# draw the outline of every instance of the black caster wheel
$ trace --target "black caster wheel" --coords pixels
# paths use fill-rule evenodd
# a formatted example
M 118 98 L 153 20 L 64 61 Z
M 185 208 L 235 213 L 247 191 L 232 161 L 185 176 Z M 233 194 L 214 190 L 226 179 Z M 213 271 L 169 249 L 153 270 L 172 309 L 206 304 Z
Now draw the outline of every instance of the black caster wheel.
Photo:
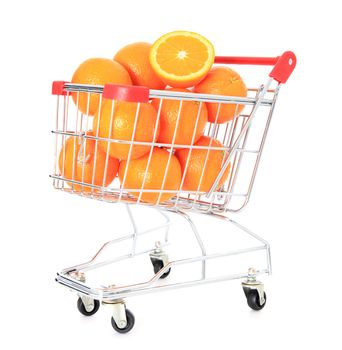
M 91 316 L 95 314 L 99 309 L 100 305 L 100 303 L 98 300 L 94 300 L 94 306 L 93 310 L 89 311 L 87 311 L 85 307 L 81 298 L 80 297 L 77 301 L 77 307 L 80 313 L 86 316 Z
M 153 263 L 154 272 L 155 274 L 159 272 L 164 266 L 164 264 L 162 260 L 156 259 L 151 259 L 152 265 Z M 171 267 L 169 270 L 159 277 L 162 279 L 166 278 L 170 273 L 171 271 Z
M 247 291 L 245 291 L 248 306 L 252 309 L 256 311 L 263 309 L 266 303 L 266 294 L 264 291 L 264 296 L 265 302 L 261 305 L 258 291 L 255 289 L 250 289 Z
M 120 333 L 126 333 L 130 331 L 134 326 L 135 322 L 135 318 L 133 314 L 130 310 L 126 309 L 126 314 L 127 324 L 125 328 L 119 328 L 112 316 L 111 321 L 112 326 L 114 329 L 115 330 Z

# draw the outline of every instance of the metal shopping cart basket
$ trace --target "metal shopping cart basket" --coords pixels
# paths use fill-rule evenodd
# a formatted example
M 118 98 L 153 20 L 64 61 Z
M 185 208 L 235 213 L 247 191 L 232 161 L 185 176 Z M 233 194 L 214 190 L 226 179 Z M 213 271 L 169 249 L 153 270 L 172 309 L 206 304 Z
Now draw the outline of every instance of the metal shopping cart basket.
M 55 278 L 57 282 L 78 293 L 78 309 L 83 315 L 90 316 L 98 311 L 100 303 L 113 305 L 112 327 L 118 332 L 125 333 L 131 330 L 134 324 L 134 316 L 125 306 L 125 297 L 227 280 L 241 279 L 248 305 L 255 310 L 261 310 L 267 301 L 263 285 L 257 278 L 262 274 L 271 274 L 270 246 L 265 240 L 226 215 L 240 211 L 245 207 L 250 197 L 271 119 L 281 84 L 285 83 L 296 65 L 296 56 L 289 51 L 278 57 L 269 58 L 241 57 L 215 57 L 215 64 L 264 65 L 273 66 L 266 83 L 248 91 L 247 97 L 225 96 L 150 89 L 144 87 L 111 85 L 99 86 L 73 84 L 61 81 L 53 82 L 52 93 L 57 96 L 57 114 L 55 128 L 52 132 L 55 136 L 55 168 L 51 176 L 55 188 L 68 193 L 112 203 L 122 203 L 127 209 L 127 213 L 133 229 L 131 233 L 116 238 L 103 244 L 90 261 L 60 271 Z M 108 186 L 94 184 L 95 169 L 90 180 L 85 178 L 84 146 L 88 139 L 95 142 L 95 160 L 99 142 L 104 141 L 109 145 L 113 143 L 128 145 L 130 151 L 135 144 L 149 146 L 149 159 L 155 147 L 168 148 L 170 157 L 178 148 L 188 148 L 189 154 L 198 148 L 204 150 L 208 156 L 210 152 L 219 151 L 225 154 L 219 172 L 209 191 L 186 191 L 182 189 L 188 163 L 186 163 L 180 188 L 173 190 L 163 188 L 170 160 L 165 168 L 163 185 L 156 189 L 144 188 L 144 180 L 140 188 L 128 188 L 117 178 Z M 208 123 L 204 133 L 208 138 L 219 140 L 222 144 L 219 148 L 210 142 L 207 146 L 168 144 L 153 142 L 137 142 L 134 137 L 141 103 L 148 103 L 152 99 L 160 99 L 156 123 L 159 123 L 161 104 L 167 100 L 179 100 L 179 111 L 174 134 L 176 134 L 180 113 L 186 101 L 196 101 L 198 106 L 197 122 L 204 104 L 215 103 L 219 107 L 229 104 L 235 106 L 235 114 L 233 119 L 224 124 Z M 112 117 L 118 100 L 136 103 L 135 123 L 131 140 L 123 140 L 101 137 L 97 134 L 89 133 L 94 118 L 87 113 L 81 113 L 77 107 L 81 93 L 89 100 L 94 95 L 99 101 L 99 115 L 104 101 L 111 103 Z M 171 223 L 170 216 L 188 222 L 194 245 L 200 252 L 188 257 L 186 250 L 180 258 L 176 258 L 177 251 L 182 249 L 182 243 L 175 246 L 173 255 L 169 252 L 180 233 L 168 234 Z M 75 169 L 68 176 L 58 165 L 59 161 L 66 162 L 66 156 L 58 157 L 68 137 L 74 139 L 74 158 L 82 168 L 82 179 L 74 177 Z M 143 207 L 163 220 L 159 225 L 142 229 L 134 213 Z M 148 266 L 149 274 L 144 275 L 139 269 L 138 281 L 134 279 L 131 273 L 124 274 L 132 279 L 120 284 L 119 277 L 125 262 L 139 267 Z M 237 236 L 248 238 L 252 243 L 245 248 L 224 242 L 234 231 Z M 203 227 L 211 232 L 202 233 L 195 223 L 194 216 L 211 220 L 212 224 Z M 143 202 L 143 193 L 159 193 L 156 203 Z M 112 280 L 105 282 L 95 280 L 104 278 L 107 267 L 117 268 L 116 272 L 108 274 Z M 163 192 L 172 193 L 172 197 L 163 203 L 160 199 Z M 208 246 L 211 241 L 219 242 L 219 246 L 211 252 Z M 215 230 L 210 226 L 216 223 L 224 224 L 224 229 Z M 220 181 L 229 167 L 230 171 L 227 179 L 222 186 Z M 107 154 L 103 178 L 108 168 L 108 158 Z M 244 108 L 241 114 L 237 112 L 242 104 Z M 241 270 L 234 270 L 235 266 L 241 266 Z M 76 103 L 70 102 L 72 96 Z M 117 247 L 117 252 L 110 251 Z M 238 259 L 243 256 L 244 262 Z M 227 245 L 229 249 L 221 249 Z M 219 273 L 219 267 L 224 267 Z M 226 259 L 228 264 L 222 263 Z

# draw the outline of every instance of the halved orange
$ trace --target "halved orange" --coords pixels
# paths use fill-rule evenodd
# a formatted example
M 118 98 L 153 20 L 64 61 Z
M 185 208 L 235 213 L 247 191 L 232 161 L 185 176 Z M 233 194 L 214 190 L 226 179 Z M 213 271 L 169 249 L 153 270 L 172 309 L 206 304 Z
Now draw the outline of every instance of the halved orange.
M 182 87 L 184 88 L 193 86 L 200 82 L 206 75 L 212 66 L 215 58 L 214 48 L 210 41 L 205 38 L 201 35 L 193 32 L 183 31 L 175 31 L 164 35 L 157 40 L 153 45 L 150 52 L 150 62 L 154 70 L 163 82 L 173 87 Z

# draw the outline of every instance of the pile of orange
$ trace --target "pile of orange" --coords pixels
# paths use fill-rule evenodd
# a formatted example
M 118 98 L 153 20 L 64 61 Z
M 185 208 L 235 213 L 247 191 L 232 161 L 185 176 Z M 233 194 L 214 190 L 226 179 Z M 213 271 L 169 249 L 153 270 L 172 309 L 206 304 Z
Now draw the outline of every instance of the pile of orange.
M 206 192 L 210 190 L 228 155 L 224 145 L 214 138 L 203 136 L 208 122 L 219 124 L 228 122 L 242 111 L 242 105 L 207 103 L 184 99 L 154 99 L 146 103 L 138 103 L 101 99 L 100 95 L 83 92 L 73 92 L 72 97 L 76 106 L 81 113 L 92 117 L 92 129 L 86 132 L 87 137 L 73 136 L 66 139 L 60 152 L 59 165 L 62 176 L 67 179 L 74 190 L 83 192 L 96 191 L 110 185 L 117 175 L 121 183 L 121 188 L 129 190 L 131 194 L 143 202 L 160 203 L 167 201 L 179 191 Z M 156 90 L 165 90 L 171 94 L 198 93 L 247 97 L 247 89 L 242 79 L 236 71 L 226 67 L 213 67 L 215 55 L 213 45 L 201 35 L 193 32 L 177 31 L 162 36 L 153 44 L 139 42 L 128 45 L 119 50 L 112 59 L 92 58 L 85 61 L 76 69 L 71 82 L 75 84 L 102 85 L 111 84 L 144 86 Z M 218 183 L 218 189 L 222 188 L 229 175 L 229 165 Z M 190 150 L 189 145 L 197 146 Z

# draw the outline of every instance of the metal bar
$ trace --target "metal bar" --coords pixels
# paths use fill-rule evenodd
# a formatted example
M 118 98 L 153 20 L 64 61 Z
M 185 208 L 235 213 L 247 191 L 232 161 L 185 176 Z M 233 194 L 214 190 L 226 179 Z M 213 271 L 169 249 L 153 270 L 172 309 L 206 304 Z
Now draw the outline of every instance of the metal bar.
M 229 144 L 229 148 L 232 143 L 234 137 L 237 124 L 239 120 L 238 109 L 238 105 L 235 106 L 233 121 L 227 123 L 223 140 L 223 145 Z M 220 192 L 231 192 L 233 191 L 229 191 L 230 185 L 231 182 L 233 177 L 234 171 L 235 157 L 229 173 L 228 176 L 228 184 L 226 185 L 227 190 L 225 191 L 220 190 L 222 191 Z M 227 152 L 224 152 L 224 156 L 223 158 L 220 166 L 222 167 L 225 161 L 226 156 Z M 212 200 L 209 209 L 208 207 L 208 211 L 211 211 L 214 203 L 214 200 Z M 226 196 L 225 199 L 225 203 L 230 200 L 231 196 Z M 227 140 L 226 139 L 228 128 L 229 124 L 230 125 L 229 132 Z M 242 119 L 242 123 L 243 123 L 245 119 Z M 236 156 L 239 152 L 235 152 Z M 225 184 L 224 183 L 223 186 L 223 190 L 225 186 Z M 224 198 L 224 197 L 220 195 L 220 198 Z M 238 146 L 237 149 L 241 149 Z
M 150 293 L 160 291 L 170 290 L 193 286 L 204 284 L 219 282 L 238 279 L 243 279 L 248 277 L 248 273 L 240 273 L 238 274 L 234 274 L 213 278 L 202 279 L 172 284 L 166 285 L 157 285 L 153 287 L 148 287 L 137 290 L 128 290 L 116 293 L 110 294 L 112 293 L 103 293 L 103 300 L 110 300 L 114 297 L 115 298 L 130 297 L 138 295 Z M 262 274 L 266 274 L 269 272 L 266 270 L 261 270 L 256 273 L 256 277 Z
M 137 234 L 138 232 L 137 226 L 134 219 L 132 212 L 128 204 L 126 204 L 126 208 L 130 219 L 133 227 L 133 239 L 131 252 L 131 256 L 134 256 L 136 247 Z
M 98 258 L 104 250 L 106 248 L 111 245 L 124 241 L 128 239 L 132 239 L 134 238 L 134 234 L 130 234 L 130 235 L 123 236 L 113 240 L 104 243 L 91 260 L 88 261 L 88 262 L 77 265 L 65 269 L 60 273 L 67 273 L 73 270 L 76 270 L 82 268 L 83 266 L 87 266 L 97 260 Z M 165 223 L 157 226 L 137 233 L 137 236 L 145 235 L 146 234 L 163 228 L 170 225 L 170 221 Z
M 131 143 L 129 147 L 128 156 L 127 155 L 126 165 L 122 182 L 120 188 L 119 202 L 121 200 L 124 189 L 126 179 L 130 163 L 133 147 L 135 136 L 137 125 L 139 114 L 141 104 L 139 103 L 137 103 L 136 113 L 135 116 L 133 128 L 132 132 Z
M 270 247 L 268 243 L 267 246 L 267 264 L 268 274 L 271 275 L 272 273 L 272 263 L 271 258 Z
M 71 281 L 66 279 L 62 276 L 57 276 L 56 281 L 83 294 L 88 295 L 95 299 L 107 301 L 119 299 L 125 297 L 129 297 L 149 293 L 168 290 L 176 289 L 204 284 L 219 282 L 238 279 L 243 279 L 248 277 L 248 273 L 239 273 L 237 274 L 232 274 L 219 277 L 215 278 L 211 278 L 195 280 L 165 285 L 157 285 L 153 287 L 142 288 L 138 290 L 134 290 L 128 289 L 124 291 L 118 292 L 104 292 L 101 290 L 93 290 L 87 287 L 82 284 L 75 281 Z M 268 273 L 266 269 L 262 270 L 256 271 L 256 276 Z
M 230 180 L 227 188 L 227 191 L 233 193 L 238 176 L 240 168 L 244 153 L 239 153 L 235 152 L 235 155 L 232 168 L 231 169 L 231 182 Z M 244 136 L 242 145 L 241 149 L 245 149 L 248 138 L 251 125 L 250 123 L 250 125 L 247 129 Z M 232 197 L 226 197 L 225 207 L 228 207 L 229 203 L 230 202 Z M 247 124 L 248 119 L 244 120 L 243 120 L 241 129 L 243 129 L 245 124 L 246 122 Z M 257 99 L 260 92 L 260 88 L 257 93 L 256 97 Z M 235 163 L 237 158 L 237 164 Z
M 150 164 L 152 158 L 153 152 L 155 145 L 157 135 L 158 127 L 160 122 L 160 118 L 163 100 L 159 100 L 159 104 L 158 109 L 157 116 L 154 133 L 153 136 L 153 140 L 152 144 L 150 148 L 149 155 L 146 167 L 145 172 L 140 191 L 139 190 L 139 195 L 137 199 L 137 204 L 139 204 L 141 200 L 147 177 Z M 128 165 L 129 164 L 126 164 L 126 168 Z
M 102 85 L 82 84 L 67 82 L 64 85 L 64 90 L 73 92 L 82 91 L 87 92 L 98 93 L 102 94 L 104 86 Z M 255 87 L 250 87 L 246 89 L 249 91 L 256 91 L 259 89 Z M 274 90 L 269 88 L 268 92 L 273 92 Z M 155 91 L 165 91 L 163 90 L 152 90 Z
M 82 266 L 77 268 L 77 271 L 85 272 L 88 271 L 105 266 L 117 262 L 137 256 L 148 253 L 154 250 L 154 248 L 149 248 L 151 249 L 146 249 L 141 251 L 135 252 L 133 256 L 131 253 L 124 255 L 111 259 L 96 263 L 90 264 L 85 265 L 87 266 Z M 166 246 L 166 244 L 161 244 L 161 248 L 162 247 Z
M 169 229 L 171 222 L 168 216 L 164 211 L 157 208 L 154 208 L 166 219 L 166 223 L 169 225 L 166 226 L 165 235 L 165 243 L 169 242 L 168 241 Z
M 177 209 L 177 213 L 178 213 L 186 219 L 190 225 L 192 230 L 199 245 L 202 253 L 202 257 L 206 256 L 206 250 L 204 246 L 203 242 L 199 233 L 193 221 L 190 217 L 189 215 L 182 211 L 178 210 Z M 202 261 L 202 278 L 205 279 L 206 277 L 206 261 L 204 258 Z
M 177 116 L 176 122 L 172 139 L 170 151 L 168 157 L 167 163 L 164 172 L 164 174 L 161 186 L 162 191 L 163 190 L 165 185 L 166 179 L 167 179 L 169 166 L 170 166 L 171 158 L 173 155 L 174 144 L 176 139 L 176 137 L 178 130 L 179 123 L 181 116 L 183 105 L 183 100 L 180 100 Z M 161 199 L 162 193 L 160 192 L 157 200 L 156 205 L 159 205 Z
M 56 133 L 55 137 L 54 154 L 54 174 L 57 174 L 57 167 L 58 169 L 57 163 L 57 159 L 58 141 L 58 136 Z M 57 130 L 58 130 L 59 112 L 59 95 L 57 95 L 57 100 L 56 117 L 55 121 L 56 129 Z M 54 187 L 56 187 L 56 179 L 54 179 L 53 184 Z
M 72 170 L 72 174 L 71 179 L 74 180 L 75 178 L 75 166 L 77 162 L 76 159 L 76 142 L 80 140 L 73 139 L 73 156 L 72 161 L 73 159 Z M 77 92 L 76 109 L 75 128 L 76 134 L 78 129 L 79 111 L 79 92 Z M 74 185 L 72 182 L 72 191 L 74 191 Z M 82 129 L 80 127 L 80 135 L 81 133 Z
M 84 183 L 80 182 L 81 181 L 71 180 L 60 176 L 54 175 L 49 175 L 51 178 L 69 182 L 75 184 L 84 185 Z M 179 190 L 172 190 L 164 189 L 166 190 L 152 189 L 145 189 L 144 192 L 155 193 L 159 192 L 164 193 L 172 193 L 177 194 Z M 227 192 L 225 193 L 217 191 L 214 192 L 214 194 L 217 194 L 223 196 L 232 196 L 232 195 L 240 197 L 244 197 L 247 195 L 243 193 L 231 193 Z M 120 196 L 119 191 L 121 190 L 107 188 L 105 193 L 109 195 L 115 195 Z M 126 188 L 127 192 L 137 192 L 141 189 L 137 188 Z M 91 187 L 95 189 L 101 190 L 102 186 L 87 184 L 88 187 Z M 185 192 L 189 194 L 195 194 L 199 192 L 195 191 L 191 191 L 189 190 Z M 201 201 L 197 201 L 197 202 L 208 203 L 208 202 Z M 206 192 L 200 192 L 200 194 L 206 194 Z M 183 196 L 179 198 L 183 199 Z M 94 193 L 95 197 L 96 193 Z
M 242 254 L 249 253 L 261 250 L 267 250 L 267 246 L 263 245 L 247 248 L 241 249 L 237 249 L 229 251 L 218 253 L 213 254 L 205 255 L 171 261 L 166 265 L 156 274 L 148 281 L 131 285 L 111 287 L 116 293 L 126 289 L 138 289 L 148 287 L 157 281 L 158 281 L 161 275 L 170 268 L 175 267 L 173 266 L 181 265 L 214 259 L 227 257 Z M 67 276 L 67 274 L 73 271 L 81 271 L 85 272 L 93 269 L 102 267 L 112 263 L 120 261 L 126 259 L 132 258 L 131 254 L 127 254 L 113 259 L 93 264 L 85 263 L 87 264 L 81 264 L 73 268 L 65 269 L 61 273 L 66 279 L 70 280 L 74 280 L 71 276 Z M 136 255 L 146 254 L 154 249 L 145 250 L 137 253 Z M 205 278 L 202 274 L 202 279 L 206 279 Z
M 253 105 L 258 101 L 254 98 L 248 97 L 239 97 L 220 95 L 203 94 L 178 92 L 173 91 L 161 90 L 150 90 L 150 98 L 163 98 L 181 100 L 187 101 L 188 100 L 201 102 L 208 102 L 228 104 L 236 104 Z M 264 105 L 271 105 L 271 100 L 266 99 L 262 99 L 261 104 Z
M 91 139 L 100 141 L 104 141 L 112 143 L 127 144 L 151 146 L 166 147 L 182 148 L 186 149 L 186 148 L 210 150 L 220 150 L 228 152 L 232 149 L 229 147 L 221 147 L 211 146 L 209 149 L 209 146 L 191 145 L 174 144 L 162 143 L 154 142 L 140 141 L 120 140 L 94 136 L 90 135 L 80 135 L 76 133 L 68 131 L 53 130 L 52 133 L 57 134 L 68 136 L 76 137 L 78 136 L 82 136 L 86 139 Z M 247 153 L 258 153 L 258 150 L 254 150 L 239 148 L 238 147 L 235 151 Z
M 231 150 L 229 155 L 226 160 L 211 188 L 208 192 L 207 197 L 210 197 L 217 186 L 227 167 L 230 161 L 235 150 L 238 146 L 242 137 L 248 128 L 253 119 L 264 96 L 266 92 L 274 79 L 271 78 L 270 77 L 264 87 L 262 87 L 256 102 L 250 115 L 250 116 L 241 131 L 238 137 L 234 143 Z
M 91 184 L 94 186 L 95 180 L 96 167 L 97 161 L 98 147 L 98 140 L 99 139 L 95 139 L 94 162 L 93 165 L 92 179 Z M 102 93 L 99 98 L 98 115 L 96 129 L 96 138 L 99 136 L 100 123 L 101 115 L 102 97 Z M 93 195 L 94 191 L 94 187 L 93 187 L 91 187 L 91 192 Z M 93 129 L 94 129 L 95 125 L 92 125 Z
M 86 136 L 88 132 L 89 116 L 90 98 L 91 98 L 90 93 L 88 93 L 87 104 L 86 108 L 85 125 L 85 129 L 83 132 L 83 113 L 81 116 L 81 132 L 85 134 L 83 135 Z M 82 169 L 82 183 L 84 183 L 84 179 L 86 160 L 86 154 L 87 140 L 82 139 L 83 150 Z M 84 191 L 84 187 L 82 184 L 81 190 L 82 188 L 82 194 Z
M 214 213 L 210 213 L 210 215 L 212 215 L 217 218 L 221 219 L 230 223 L 231 223 L 239 228 L 262 243 L 266 246 L 270 245 L 269 244 L 268 242 L 261 237 L 251 231 L 245 227 L 233 220 L 223 215 Z
M 108 169 L 108 165 L 110 153 L 110 147 L 111 145 L 108 141 L 107 146 L 105 158 L 105 164 L 102 179 L 102 194 L 103 196 L 104 192 L 106 181 Z M 115 105 L 114 100 L 112 100 L 111 112 L 109 129 L 108 134 L 108 138 L 111 138 L 112 136 L 112 131 L 114 122 L 113 121 L 114 117 L 114 113 Z M 98 123 L 100 126 L 100 113 L 98 119 Z M 100 100 L 101 102 L 102 95 L 100 95 Z M 97 130 L 97 134 L 99 131 L 99 127 Z M 99 104 L 99 109 L 101 109 L 101 107 Z M 95 169 L 95 165 L 94 163 L 94 167 Z
M 178 265 L 182 265 L 191 263 L 195 263 L 201 261 L 226 257 L 253 252 L 267 249 L 264 245 L 262 246 L 253 247 L 242 249 L 234 250 L 226 252 L 208 255 L 204 256 L 200 256 L 172 261 L 166 265 L 156 274 L 150 280 L 146 282 L 123 286 L 117 286 L 104 289 L 106 290 L 111 289 L 117 293 L 124 290 L 130 289 L 134 289 L 139 290 L 143 288 L 150 287 L 159 280 L 160 276 L 164 273 L 170 268 L 172 268 Z M 201 279 L 208 279 L 205 277 L 203 278 L 203 274 Z
M 193 203 L 194 206 L 197 201 L 197 197 L 199 201 L 201 198 L 199 194 L 204 175 L 204 174 L 206 170 L 207 162 L 209 158 L 209 154 L 212 149 L 211 147 L 212 145 L 213 140 L 217 125 L 217 121 L 219 116 L 221 107 L 221 103 L 219 103 L 217 109 L 215 118 L 215 122 L 211 124 L 213 128 L 211 132 L 211 137 L 209 134 L 210 139 L 208 147 L 206 151 L 206 154 L 198 185 L 197 186 L 196 194 Z M 211 201 L 215 200 L 214 199 L 214 195 L 211 196 Z
M 239 97 L 220 95 L 202 94 L 192 93 L 190 92 L 188 93 L 163 90 L 156 90 L 150 89 L 150 98 L 156 98 L 161 99 L 165 98 L 168 99 L 185 100 L 183 101 L 189 100 L 201 102 L 228 103 L 254 105 L 256 101 L 254 98 L 244 97 Z M 89 85 L 74 84 L 66 83 L 64 87 L 64 91 L 76 92 L 78 91 L 83 92 L 87 92 L 99 94 L 102 94 L 103 90 L 103 86 Z M 261 105 L 270 105 L 273 101 L 266 99 L 261 100 Z
M 64 147 L 66 143 L 65 142 L 65 136 L 62 136 L 61 145 L 61 149 L 63 150 L 62 161 L 62 169 L 60 169 L 62 176 L 63 177 L 64 177 L 65 171 L 65 163 L 66 147 Z M 63 102 L 63 111 L 62 128 L 64 132 L 66 129 L 67 112 L 66 109 L 66 100 L 68 96 L 65 96 L 64 95 Z M 64 182 L 63 180 L 61 187 L 62 190 L 64 187 Z M 68 93 L 66 94 L 68 95 Z
M 112 137 L 112 132 L 114 120 L 115 101 L 113 100 L 111 100 L 111 108 L 110 121 L 108 133 L 108 139 L 111 139 Z M 110 150 L 111 143 L 107 142 L 106 153 L 105 169 L 105 173 L 107 172 L 108 162 Z M 106 175 L 104 173 L 104 176 L 102 184 L 102 196 L 104 193 L 104 187 L 105 177 Z M 130 147 L 132 147 L 131 145 Z M 99 118 L 98 119 L 99 121 Z
M 270 251 L 270 246 L 268 242 L 260 236 L 256 234 L 242 225 L 231 219 L 223 215 L 214 213 L 208 213 L 208 215 L 211 215 L 215 217 L 228 222 L 234 225 L 255 239 L 262 243 L 267 251 L 267 263 L 269 274 L 273 273 L 272 272 L 271 256 Z
M 203 102 L 200 102 L 196 118 L 196 120 L 193 134 L 192 135 L 191 142 L 189 147 L 189 151 L 186 162 L 183 172 L 179 189 L 179 194 L 178 192 L 177 197 L 174 206 L 177 207 L 178 202 L 180 194 L 181 194 L 184 183 L 185 177 L 187 173 L 188 168 L 188 164 L 190 159 L 193 148 L 194 141 L 196 132 L 197 130 L 199 118 L 202 111 Z
M 245 200 L 241 207 L 237 209 L 229 209 L 230 212 L 237 212 L 242 210 L 247 204 L 249 200 L 253 187 L 257 171 L 260 161 L 267 135 L 270 125 L 272 119 L 273 113 L 277 99 L 278 93 L 281 85 L 279 84 L 274 94 L 273 103 L 270 110 L 264 130 L 262 138 L 257 154 L 257 156 L 253 171 L 247 192 L 247 195 Z

